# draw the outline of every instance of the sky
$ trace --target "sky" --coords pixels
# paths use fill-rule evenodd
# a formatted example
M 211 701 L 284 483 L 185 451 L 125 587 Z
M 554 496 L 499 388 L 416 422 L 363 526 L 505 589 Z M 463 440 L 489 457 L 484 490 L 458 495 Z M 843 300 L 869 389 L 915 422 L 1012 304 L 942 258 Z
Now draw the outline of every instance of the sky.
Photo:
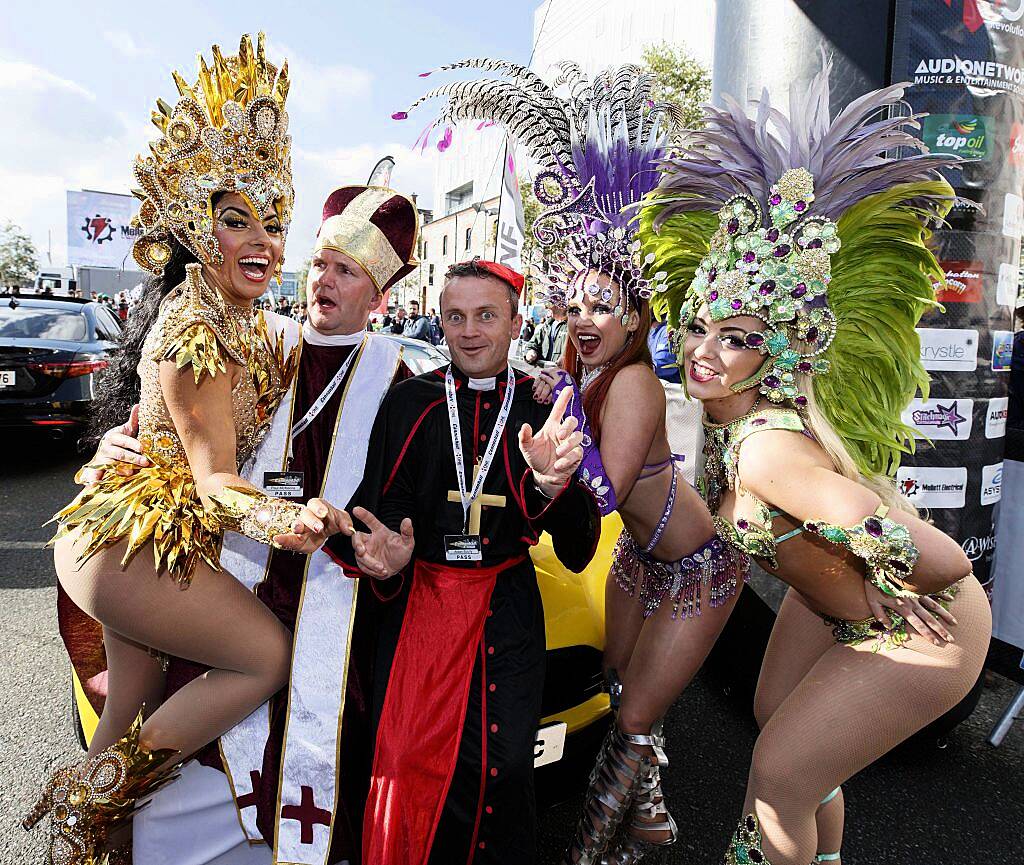
M 439 107 L 424 106 L 403 123 L 390 118 L 429 89 L 430 81 L 417 76 L 444 63 L 481 55 L 528 62 L 532 46 L 533 14 L 540 0 L 448 0 L 442 4 L 397 0 L 252 2 L 86 3 L 63 0 L 6 0 L 0 24 L 0 95 L 5 127 L 0 139 L 0 222 L 10 220 L 30 234 L 45 265 L 49 245 L 54 266 L 66 261 L 66 190 L 130 191 L 132 159 L 157 135 L 148 118 L 158 96 L 172 104 L 177 95 L 170 73 L 177 68 L 189 82 L 195 81 L 197 52 L 210 58 L 210 45 L 219 44 L 225 54 L 236 52 L 241 33 L 267 32 L 269 60 L 288 59 L 292 84 L 287 105 L 292 136 L 296 205 L 287 251 L 288 265 L 299 266 L 319 224 L 319 212 L 326 195 L 337 186 L 365 182 L 378 158 L 392 154 L 397 163 L 391 184 L 405 193 L 417 193 L 424 207 L 432 203 L 433 149 L 412 151 L 412 144 Z

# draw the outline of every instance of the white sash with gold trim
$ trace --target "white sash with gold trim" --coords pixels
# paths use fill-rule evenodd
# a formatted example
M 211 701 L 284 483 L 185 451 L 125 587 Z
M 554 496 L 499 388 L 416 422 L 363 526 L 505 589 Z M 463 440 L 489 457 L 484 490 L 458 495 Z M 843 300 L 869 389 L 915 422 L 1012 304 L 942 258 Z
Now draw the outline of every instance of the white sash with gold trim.
M 357 586 L 324 551 L 319 551 L 308 558 L 296 624 L 276 824 L 278 865 L 323 865 L 327 862 L 338 778 L 339 743 Z M 321 496 L 339 507 L 348 502 L 362 478 L 371 429 L 380 403 L 401 361 L 401 346 L 386 338 L 369 335 L 354 362 L 344 390 Z M 238 809 L 240 824 L 250 843 L 261 843 L 262 837 L 256 825 L 256 797 L 252 794 L 262 768 L 264 751 L 269 731 L 269 704 L 264 704 L 220 739 L 221 754 Z M 246 476 L 257 485 L 265 472 L 284 469 L 294 403 L 294 387 L 283 400 Z M 251 590 L 266 578 L 269 548 L 231 532 L 226 537 L 220 563 Z M 302 337 L 297 324 L 276 316 L 268 323 L 272 332 L 284 326 L 287 349 Z

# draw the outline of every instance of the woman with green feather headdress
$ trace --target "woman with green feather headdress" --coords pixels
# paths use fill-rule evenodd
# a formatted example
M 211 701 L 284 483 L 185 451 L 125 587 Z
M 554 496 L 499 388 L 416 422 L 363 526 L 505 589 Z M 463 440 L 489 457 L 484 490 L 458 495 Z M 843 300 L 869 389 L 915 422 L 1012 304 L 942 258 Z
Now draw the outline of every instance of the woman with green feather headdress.
M 954 192 L 937 171 L 956 160 L 930 153 L 909 133 L 918 120 L 903 109 L 904 84 L 861 96 L 829 122 L 828 62 L 807 90 L 792 91 L 788 119 L 762 96 L 753 119 L 729 99 L 724 110 L 707 108 L 707 123 L 663 163 L 662 181 L 640 216 L 640 235 L 652 270 L 667 273 L 666 290 L 653 301 L 671 316 L 688 393 L 705 405 L 705 496 L 721 536 L 790 586 L 776 622 L 758 683 L 754 712 L 762 729 L 753 756 L 743 816 L 724 862 L 793 865 L 839 860 L 843 813 L 841 783 L 960 701 L 977 680 L 992 631 L 988 602 L 958 544 L 922 519 L 898 493 L 891 477 L 913 440 L 899 415 L 918 390 L 928 393 L 915 327 L 943 274 L 926 243 L 930 225 L 947 215 Z

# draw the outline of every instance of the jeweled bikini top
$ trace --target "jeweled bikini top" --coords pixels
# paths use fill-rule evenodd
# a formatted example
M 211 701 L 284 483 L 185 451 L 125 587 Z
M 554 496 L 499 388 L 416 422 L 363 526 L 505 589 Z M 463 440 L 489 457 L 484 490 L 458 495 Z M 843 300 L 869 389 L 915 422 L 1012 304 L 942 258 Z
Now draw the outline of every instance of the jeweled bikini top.
M 799 531 L 776 538 L 772 531 L 772 520 L 782 512 L 770 510 L 767 504 L 742 486 L 738 476 L 739 453 L 742 442 L 752 434 L 767 430 L 787 430 L 807 433 L 798 411 L 786 408 L 770 408 L 750 413 L 726 424 L 713 424 L 705 415 L 704 422 L 706 467 L 701 489 L 719 534 L 726 541 L 747 554 L 765 560 L 773 568 L 777 567 L 776 552 L 778 544 Z M 740 518 L 734 524 L 718 515 L 724 494 L 729 489 L 735 490 L 738 500 L 744 498 L 752 502 L 757 519 Z

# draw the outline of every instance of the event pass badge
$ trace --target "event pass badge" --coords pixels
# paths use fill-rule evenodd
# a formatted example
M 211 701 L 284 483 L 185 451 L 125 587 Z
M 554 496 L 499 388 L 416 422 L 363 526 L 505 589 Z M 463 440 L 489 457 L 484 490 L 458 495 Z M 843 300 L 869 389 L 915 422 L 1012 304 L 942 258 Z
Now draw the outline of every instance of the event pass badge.
M 276 497 L 288 499 L 299 499 L 304 498 L 304 471 L 290 471 L 274 472 L 266 471 L 263 477 L 263 489 L 269 495 Z
M 477 534 L 458 534 L 454 535 L 444 535 L 446 561 L 469 562 L 482 561 L 482 551 L 481 536 Z

